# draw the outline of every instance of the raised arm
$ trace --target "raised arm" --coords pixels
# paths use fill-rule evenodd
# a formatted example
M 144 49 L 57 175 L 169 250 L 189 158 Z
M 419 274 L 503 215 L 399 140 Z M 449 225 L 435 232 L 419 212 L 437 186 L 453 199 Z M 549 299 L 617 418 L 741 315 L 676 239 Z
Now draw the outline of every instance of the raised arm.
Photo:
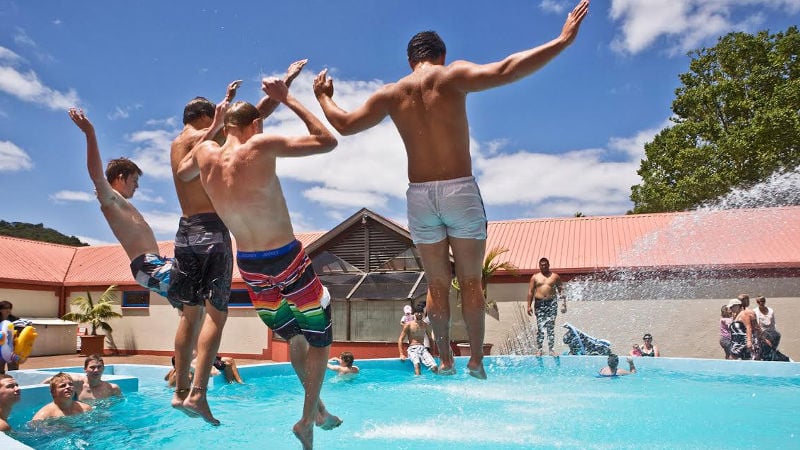
M 388 92 L 389 86 L 385 86 L 369 98 L 364 105 L 349 113 L 338 106 L 332 99 L 334 91 L 332 79 L 327 77 L 327 68 L 317 75 L 314 81 L 314 92 L 329 123 L 342 135 L 352 135 L 377 125 L 388 115 Z
M 95 187 L 98 199 L 102 205 L 113 202 L 113 199 L 116 195 L 105 176 L 102 160 L 99 151 L 94 129 L 92 124 L 81 109 L 71 108 L 68 111 L 69 116 L 79 129 L 85 134 L 86 140 L 87 169 L 90 177 Z
M 278 99 L 293 111 L 306 125 L 310 135 L 289 137 L 282 137 L 262 135 L 257 138 L 256 145 L 261 142 L 272 147 L 277 156 L 286 157 L 296 157 L 328 152 L 336 147 L 337 140 L 321 121 L 308 110 L 296 99 L 288 93 L 288 88 L 283 81 L 275 79 L 264 79 L 262 83 L 263 89 L 270 97 Z
M 256 106 L 260 114 L 262 119 L 267 117 L 278 107 L 281 102 L 279 100 L 271 98 L 267 95 L 260 100 Z M 303 59 L 292 63 L 288 68 L 285 76 L 283 80 L 287 87 L 288 88 L 294 80 L 300 73 L 309 60 Z
M 511 83 L 531 74 L 548 63 L 573 42 L 577 35 L 582 21 L 588 12 L 589 0 L 581 0 L 579 4 L 569 13 L 560 35 L 555 39 L 534 48 L 513 54 L 498 62 L 481 65 L 463 61 L 456 61 L 450 65 L 450 80 L 455 88 L 468 92 L 475 92 Z

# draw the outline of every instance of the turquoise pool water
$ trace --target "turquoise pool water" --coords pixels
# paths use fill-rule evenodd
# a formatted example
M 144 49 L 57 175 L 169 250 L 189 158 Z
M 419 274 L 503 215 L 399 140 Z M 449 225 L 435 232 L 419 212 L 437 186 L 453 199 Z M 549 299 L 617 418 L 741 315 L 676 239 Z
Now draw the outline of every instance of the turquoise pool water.
M 414 377 L 409 364 L 393 360 L 357 361 L 363 372 L 354 380 L 344 382 L 329 376 L 323 388 L 323 397 L 330 411 L 344 418 L 343 426 L 333 431 L 315 430 L 316 449 L 459 449 L 586 448 L 607 449 L 630 448 L 800 448 L 800 420 L 795 408 L 800 404 L 800 378 L 797 364 L 664 359 L 640 361 L 640 374 L 613 379 L 595 377 L 605 358 L 589 357 L 534 358 L 530 357 L 487 357 L 489 381 L 478 381 L 462 373 L 446 378 L 424 372 L 422 377 Z M 11 421 L 16 430 L 11 436 L 36 449 L 126 449 L 130 448 L 259 449 L 299 449 L 290 428 L 300 416 L 302 389 L 287 364 L 241 368 L 246 385 L 222 385 L 210 389 L 211 406 L 223 425 L 216 428 L 168 408 L 170 393 L 158 375 L 165 369 L 128 367 L 115 372 L 140 372 L 139 391 L 86 415 L 67 419 L 45 430 L 34 430 L 24 425 L 34 411 L 14 410 Z M 459 357 L 458 365 L 463 368 L 466 362 Z M 753 439 L 738 439 L 745 434 Z

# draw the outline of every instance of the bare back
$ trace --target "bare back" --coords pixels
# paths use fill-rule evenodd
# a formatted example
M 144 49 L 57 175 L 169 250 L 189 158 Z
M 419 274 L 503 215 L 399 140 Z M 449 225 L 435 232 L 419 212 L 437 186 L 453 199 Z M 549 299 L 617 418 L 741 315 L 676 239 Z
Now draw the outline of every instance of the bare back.
M 469 150 L 469 136 L 466 109 L 466 92 L 453 88 L 451 80 L 451 66 L 425 64 L 395 83 L 386 86 L 382 94 L 388 102 L 389 114 L 396 126 L 404 142 L 408 158 L 408 173 L 410 182 L 423 182 L 458 178 L 472 175 L 471 161 Z
M 200 181 L 197 177 L 187 182 L 181 180 L 176 173 L 180 163 L 183 159 L 201 140 L 208 129 L 197 129 L 190 125 L 186 125 L 183 130 L 173 142 L 171 146 L 171 165 L 174 183 L 177 195 L 182 211 L 182 216 L 187 217 L 200 213 L 215 212 L 214 208 Z
M 230 139 L 221 147 L 214 141 L 205 141 L 195 154 L 201 173 L 200 179 L 208 194 L 213 199 L 217 212 L 235 237 L 238 251 L 260 251 L 277 248 L 287 244 L 294 240 L 293 230 L 279 180 L 275 172 L 276 154 L 255 147 L 250 140 L 242 144 Z
M 99 198 L 101 205 L 101 210 L 114 234 L 126 252 L 127 256 L 132 260 L 145 253 L 159 253 L 158 245 L 152 230 L 138 210 L 126 199 L 120 194 L 109 187 L 109 193 L 105 194 L 97 193 L 107 198 Z

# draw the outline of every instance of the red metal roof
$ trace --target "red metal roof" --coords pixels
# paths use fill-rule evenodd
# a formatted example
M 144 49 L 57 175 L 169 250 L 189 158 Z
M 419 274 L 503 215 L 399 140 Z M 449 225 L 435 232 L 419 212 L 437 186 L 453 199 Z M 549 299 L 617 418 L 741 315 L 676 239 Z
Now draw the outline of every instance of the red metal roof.
M 490 222 L 488 228 L 487 249 L 498 247 L 510 249 L 497 260 L 513 262 L 523 274 L 538 270 L 538 258 L 547 257 L 553 270 L 562 273 L 581 273 L 616 267 L 654 267 L 713 266 L 728 269 L 751 268 L 800 268 L 800 207 L 783 207 L 613 216 L 549 219 L 530 219 Z
M 113 284 L 122 285 L 135 285 L 130 269 L 130 261 L 120 245 L 110 246 L 84 247 L 78 248 L 76 256 L 64 282 L 64 286 L 109 285 Z M 305 247 L 313 242 L 326 232 L 296 233 L 297 238 Z M 160 254 L 170 256 L 174 255 L 174 241 L 163 241 L 158 243 Z M 242 281 L 234 260 L 233 281 Z M 233 251 L 236 252 L 236 243 L 233 239 Z
M 64 280 L 75 252 L 75 247 L 33 241 L 0 235 L 0 283 L 19 283 L 39 285 L 49 285 L 60 286 Z
M 800 207 L 784 207 L 696 212 L 649 214 L 619 216 L 495 221 L 488 224 L 487 249 L 498 247 L 510 249 L 497 259 L 517 265 L 520 274 L 529 274 L 538 270 L 538 259 L 543 256 L 549 259 L 553 270 L 563 274 L 587 273 L 615 267 L 668 268 L 690 266 L 717 267 L 723 269 L 800 269 Z M 128 258 L 120 246 L 71 247 L 0 236 L 0 282 L 66 286 L 135 285 L 130 273 Z M 328 232 L 297 233 L 304 246 L 308 246 Z M 159 242 L 160 252 L 167 256 L 174 254 L 172 241 Z M 238 271 L 234 266 L 234 280 L 241 281 Z

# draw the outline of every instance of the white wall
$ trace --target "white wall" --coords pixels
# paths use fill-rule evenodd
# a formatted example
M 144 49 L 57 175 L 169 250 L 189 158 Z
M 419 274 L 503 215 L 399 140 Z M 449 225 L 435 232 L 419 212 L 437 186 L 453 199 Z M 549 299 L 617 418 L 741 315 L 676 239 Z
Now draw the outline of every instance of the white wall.
M 13 305 L 12 314 L 21 318 L 53 318 L 57 317 L 58 311 L 58 297 L 56 293 L 57 289 L 54 287 L 50 289 L 38 291 L 34 290 L 14 289 L 0 288 L 0 300 L 5 300 L 10 301 Z

